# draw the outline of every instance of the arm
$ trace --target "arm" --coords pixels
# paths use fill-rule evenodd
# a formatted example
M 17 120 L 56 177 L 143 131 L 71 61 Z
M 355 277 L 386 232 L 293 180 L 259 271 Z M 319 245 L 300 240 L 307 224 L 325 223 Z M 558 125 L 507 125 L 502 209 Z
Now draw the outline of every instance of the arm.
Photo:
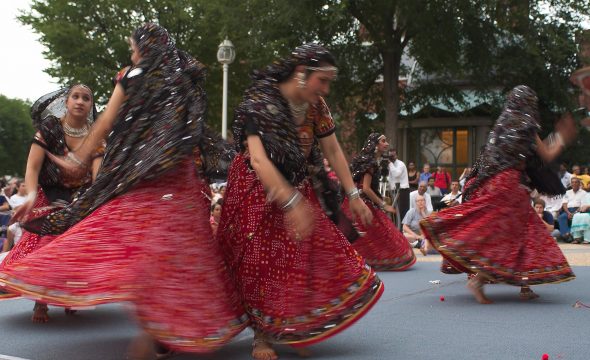
M 30 211 L 34 205 L 38 189 L 38 180 L 42 165 L 45 158 L 45 150 L 40 146 L 34 143 L 31 146 L 27 162 L 25 176 L 25 181 L 27 192 L 27 199 L 25 203 L 16 210 L 10 222 L 18 221 Z M 39 139 L 42 140 L 41 136 L 38 132 L 35 136 Z
M 279 204 L 285 204 L 291 200 L 296 191 L 286 180 L 268 157 L 259 136 L 255 135 L 248 135 L 247 140 L 251 165 L 264 187 L 267 193 L 269 198 Z M 286 216 L 287 224 L 296 235 L 304 238 L 310 235 L 313 228 L 313 216 L 309 216 L 309 212 L 303 201 L 298 201 L 292 208 L 287 209 Z
M 554 160 L 562 152 L 563 146 L 560 144 L 555 143 L 551 145 L 547 145 L 542 141 L 538 135 L 535 135 L 536 149 L 537 154 L 546 162 L 550 162 Z
M 327 136 L 319 139 L 320 148 L 338 177 L 345 192 L 348 193 L 355 187 L 346 159 L 334 134 L 331 134 Z M 363 201 L 359 198 L 355 198 L 349 202 L 351 211 L 354 217 L 358 217 L 364 225 L 369 225 L 372 221 L 372 214 Z
M 366 172 L 363 177 L 363 193 L 374 203 L 380 207 L 384 210 L 389 212 L 393 212 L 393 209 L 391 205 L 386 205 L 384 200 L 383 200 L 377 196 L 371 187 L 372 174 Z
M 92 162 L 92 182 L 94 182 L 95 181 L 101 166 L 103 157 L 96 157 Z
M 76 155 L 80 161 L 86 164 L 90 163 L 92 155 L 99 146 L 101 142 L 105 139 L 111 130 L 117 117 L 117 114 L 121 106 L 127 99 L 123 87 L 118 83 L 113 91 L 113 92 L 105 110 L 98 118 L 93 125 L 89 134 L 80 148 L 76 151 Z

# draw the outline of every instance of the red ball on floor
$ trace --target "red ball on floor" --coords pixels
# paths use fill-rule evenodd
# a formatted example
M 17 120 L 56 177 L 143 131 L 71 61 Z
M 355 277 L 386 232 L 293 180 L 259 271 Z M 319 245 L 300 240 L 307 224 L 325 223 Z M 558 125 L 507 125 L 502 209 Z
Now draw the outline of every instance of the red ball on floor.
M 440 296 L 440 301 L 445 301 L 445 300 L 444 296 Z
M 549 360 L 549 355 L 545 353 L 545 354 L 542 355 L 542 360 Z

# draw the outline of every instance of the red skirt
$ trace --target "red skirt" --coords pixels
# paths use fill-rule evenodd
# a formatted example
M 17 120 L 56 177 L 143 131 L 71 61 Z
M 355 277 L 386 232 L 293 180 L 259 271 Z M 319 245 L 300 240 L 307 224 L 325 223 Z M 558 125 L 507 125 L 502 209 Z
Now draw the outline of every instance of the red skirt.
M 37 234 L 28 232 L 23 229 L 23 233 L 20 240 L 6 256 L 0 265 L 0 272 L 4 270 L 5 267 L 15 262 L 20 260 L 48 244 L 56 237 L 52 235 L 42 236 Z M 51 206 L 42 189 L 39 187 L 36 199 L 31 212 L 35 216 L 44 216 L 57 209 L 59 207 Z M 0 299 L 5 299 L 19 297 L 20 294 L 9 292 L 5 293 L 0 293 Z
M 366 199 L 363 199 L 373 214 L 373 221 L 370 227 L 366 227 L 361 223 L 354 224 L 360 232 L 364 234 L 353 243 L 353 246 L 358 253 L 363 256 L 368 264 L 377 271 L 402 271 L 407 269 L 413 265 L 416 261 L 415 255 L 408 241 L 387 216 L 385 212 L 374 206 L 372 202 Z M 342 205 L 342 210 L 348 218 L 352 218 L 352 214 L 350 211 L 348 199 L 345 199 Z
M 518 286 L 522 286 L 561 282 L 571 280 L 575 277 L 566 259 L 555 241 L 549 234 L 531 205 L 528 191 L 520 182 L 522 173 L 515 169 L 508 169 L 486 180 L 479 188 L 475 190 L 471 199 L 465 203 L 443 210 L 421 221 L 421 227 L 430 242 L 453 267 L 460 271 L 468 273 L 483 273 L 496 282 L 502 282 Z
M 30 254 L 21 260 L 5 266 L 0 275 L 0 280 L 9 290 L 49 304 L 67 307 L 82 307 L 112 302 L 129 301 L 134 304 L 138 318 L 144 330 L 169 347 L 180 351 L 199 352 L 211 351 L 226 343 L 247 325 L 247 318 L 239 302 L 239 298 L 227 271 L 220 248 L 212 235 L 208 220 L 209 202 L 204 195 L 209 187 L 196 176 L 192 162 L 188 161 L 156 179 L 141 183 L 126 193 L 111 200 L 39 251 Z
M 383 284 L 373 271 L 356 252 L 332 222 L 324 214 L 310 184 L 306 180 L 299 188 L 310 205 L 310 214 L 316 221 L 311 237 L 297 241 L 290 238 L 284 223 L 284 213 L 273 203 L 268 203 L 265 191 L 255 172 L 249 168 L 249 158 L 244 155 L 238 155 L 231 165 L 222 216 L 217 235 L 225 254 L 253 327 L 270 341 L 298 346 L 306 346 L 323 340 L 341 331 L 363 316 L 376 303 L 383 291 Z

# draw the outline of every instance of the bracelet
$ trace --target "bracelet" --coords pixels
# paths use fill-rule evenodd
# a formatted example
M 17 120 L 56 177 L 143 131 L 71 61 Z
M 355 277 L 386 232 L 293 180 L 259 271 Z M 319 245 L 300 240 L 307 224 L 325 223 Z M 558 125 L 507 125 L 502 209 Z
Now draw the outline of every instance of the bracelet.
M 346 193 L 347 198 L 350 200 L 352 200 L 360 198 L 360 192 L 358 188 L 356 187 L 354 187 Z
M 300 202 L 303 197 L 301 193 L 297 190 L 294 190 L 292 194 L 289 198 L 285 203 L 281 205 L 281 209 L 284 213 L 291 210 Z

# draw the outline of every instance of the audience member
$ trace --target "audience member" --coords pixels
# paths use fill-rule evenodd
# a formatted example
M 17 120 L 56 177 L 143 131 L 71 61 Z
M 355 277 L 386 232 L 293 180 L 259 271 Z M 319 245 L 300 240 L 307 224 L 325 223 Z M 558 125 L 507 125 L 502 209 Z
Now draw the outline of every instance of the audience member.
M 590 244 L 590 193 L 586 193 L 582 201 L 578 212 L 573 215 L 572 221 L 571 232 L 574 240 L 571 242 L 574 243 Z
M 433 175 L 434 181 L 434 186 L 438 187 L 439 188 L 442 195 L 444 195 L 449 192 L 451 181 L 451 177 L 450 173 L 446 171 L 446 170 L 443 166 L 439 166 L 438 165 L 437 170 Z
M 408 180 L 409 184 L 410 192 L 413 191 L 417 190 L 419 181 L 419 173 L 416 168 L 415 164 L 413 161 L 409 161 L 408 164 L 407 171 L 408 169 Z
M 426 256 L 429 246 L 420 227 L 419 222 L 430 214 L 426 207 L 426 201 L 423 195 L 418 194 L 415 199 L 415 207 L 410 209 L 402 220 L 403 228 L 403 235 L 409 240 L 413 247 L 419 248 L 423 255 Z
M 398 206 L 400 213 L 400 218 L 404 217 L 409 208 L 409 185 L 408 174 L 406 166 L 402 161 L 397 158 L 397 149 L 390 149 L 389 154 L 388 172 L 389 170 L 388 180 L 391 191 L 396 190 L 399 185 Z
M 418 186 L 418 190 L 410 192 L 410 209 L 415 208 L 416 204 L 416 199 L 418 195 L 423 196 L 425 200 L 427 210 L 429 213 L 433 211 L 433 207 L 430 195 L 427 192 L 427 183 L 421 181 Z
M 427 163 L 426 162 L 423 166 L 423 171 L 424 172 L 420 173 L 419 179 L 419 183 L 423 181 L 427 183 L 430 178 L 432 175 L 430 172 L 430 165 Z
M 536 213 L 544 224 L 547 230 L 551 233 L 552 237 L 557 238 L 560 234 L 559 230 L 555 229 L 554 222 L 554 217 L 550 212 L 545 210 L 546 204 L 544 200 L 538 197 L 533 201 L 533 205 Z
M 571 178 L 571 185 L 572 189 L 566 191 L 562 205 L 562 211 L 558 218 L 559 229 L 562 238 L 566 241 L 572 241 L 569 223 L 573 218 L 574 214 L 578 212 L 580 205 L 586 194 L 586 192 L 581 189 L 581 180 L 575 176 Z

